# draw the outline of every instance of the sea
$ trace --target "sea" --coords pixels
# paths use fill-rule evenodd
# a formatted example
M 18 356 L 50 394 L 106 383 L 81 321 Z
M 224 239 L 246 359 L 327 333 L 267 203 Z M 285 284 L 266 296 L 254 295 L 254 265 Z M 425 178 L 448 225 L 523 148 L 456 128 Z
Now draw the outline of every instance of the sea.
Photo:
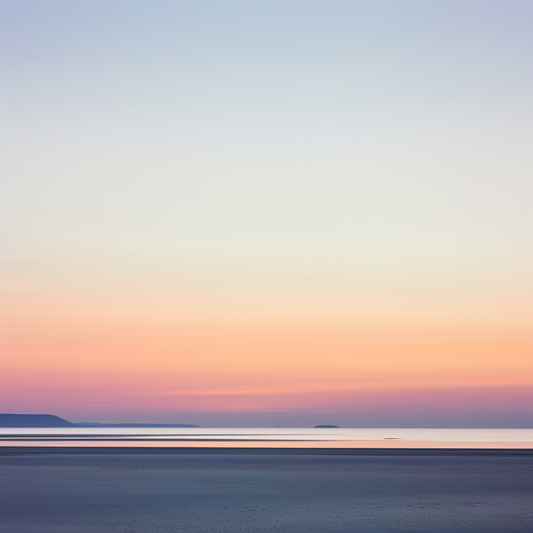
M 263 448 L 470 448 L 503 449 L 532 449 L 533 429 L 401 428 L 228 428 L 109 427 L 77 428 L 0 428 L 0 446 L 79 447 L 142 447 Z

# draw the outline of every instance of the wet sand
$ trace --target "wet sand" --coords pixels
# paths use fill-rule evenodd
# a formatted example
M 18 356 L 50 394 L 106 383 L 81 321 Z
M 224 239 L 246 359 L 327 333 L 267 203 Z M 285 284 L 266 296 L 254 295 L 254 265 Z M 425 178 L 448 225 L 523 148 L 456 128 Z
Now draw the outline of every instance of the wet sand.
M 533 530 L 533 462 L 531 452 L 526 450 L 335 450 L 232 449 L 126 450 L 65 448 L 59 449 L 1 447 L 0 452 L 0 532 L 5 533 L 112 532 L 116 533 L 281 532 L 386 532 L 524 533 Z

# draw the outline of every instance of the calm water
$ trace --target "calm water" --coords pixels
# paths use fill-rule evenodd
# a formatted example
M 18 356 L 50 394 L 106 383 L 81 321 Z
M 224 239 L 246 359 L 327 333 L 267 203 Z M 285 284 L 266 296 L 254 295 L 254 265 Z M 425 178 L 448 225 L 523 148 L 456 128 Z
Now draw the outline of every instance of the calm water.
M 106 446 L 195 447 L 340 447 L 344 448 L 373 447 L 387 448 L 414 447 L 427 448 L 436 447 L 459 448 L 471 447 L 490 448 L 532 448 L 533 430 L 527 429 L 451 429 L 391 428 L 357 428 L 353 429 L 335 428 L 191 428 L 0 428 L 0 446 Z

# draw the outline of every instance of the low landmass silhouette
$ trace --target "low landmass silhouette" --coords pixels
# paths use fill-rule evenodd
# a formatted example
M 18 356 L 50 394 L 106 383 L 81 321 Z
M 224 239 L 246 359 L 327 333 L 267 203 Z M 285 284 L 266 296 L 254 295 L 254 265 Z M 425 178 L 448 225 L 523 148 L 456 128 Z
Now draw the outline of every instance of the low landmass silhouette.
M 73 423 L 56 416 L 48 414 L 0 414 L 0 427 L 83 427 L 87 428 L 108 427 L 143 427 L 148 428 L 155 427 L 200 427 L 200 426 L 188 424 L 165 424 L 143 423 L 96 423 L 98 422 L 90 423 L 83 422 L 77 423 Z
M 75 424 L 74 424 L 54 415 L 46 414 L 0 414 L 0 427 L 75 427 Z
M 147 428 L 172 428 L 170 427 L 177 428 L 181 427 L 186 428 L 190 428 L 201 427 L 197 425 L 187 424 L 168 424 L 146 423 L 95 423 L 80 422 L 73 424 L 77 427 L 85 427 L 89 428 L 104 427 L 109 427 L 126 428 L 130 427 Z
M 339 426 L 333 425 L 319 425 L 315 426 L 315 428 L 339 428 Z

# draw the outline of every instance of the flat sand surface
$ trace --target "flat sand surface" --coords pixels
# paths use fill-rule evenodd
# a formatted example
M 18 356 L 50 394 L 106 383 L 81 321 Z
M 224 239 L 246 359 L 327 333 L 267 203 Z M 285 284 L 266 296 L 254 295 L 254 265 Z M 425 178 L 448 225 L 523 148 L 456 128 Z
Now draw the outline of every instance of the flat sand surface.
M 527 453 L 461 453 L 447 454 L 415 452 L 388 455 L 381 450 L 379 454 L 299 453 L 238 453 L 215 453 L 211 450 L 171 453 L 109 453 L 103 450 L 98 453 L 39 453 L 29 450 L 19 454 L 17 449 L 3 449 L 0 455 L 0 532 L 5 533 L 75 533 L 90 532 L 139 533 L 338 532 L 387 532 L 524 533 L 533 531 L 533 457 Z

